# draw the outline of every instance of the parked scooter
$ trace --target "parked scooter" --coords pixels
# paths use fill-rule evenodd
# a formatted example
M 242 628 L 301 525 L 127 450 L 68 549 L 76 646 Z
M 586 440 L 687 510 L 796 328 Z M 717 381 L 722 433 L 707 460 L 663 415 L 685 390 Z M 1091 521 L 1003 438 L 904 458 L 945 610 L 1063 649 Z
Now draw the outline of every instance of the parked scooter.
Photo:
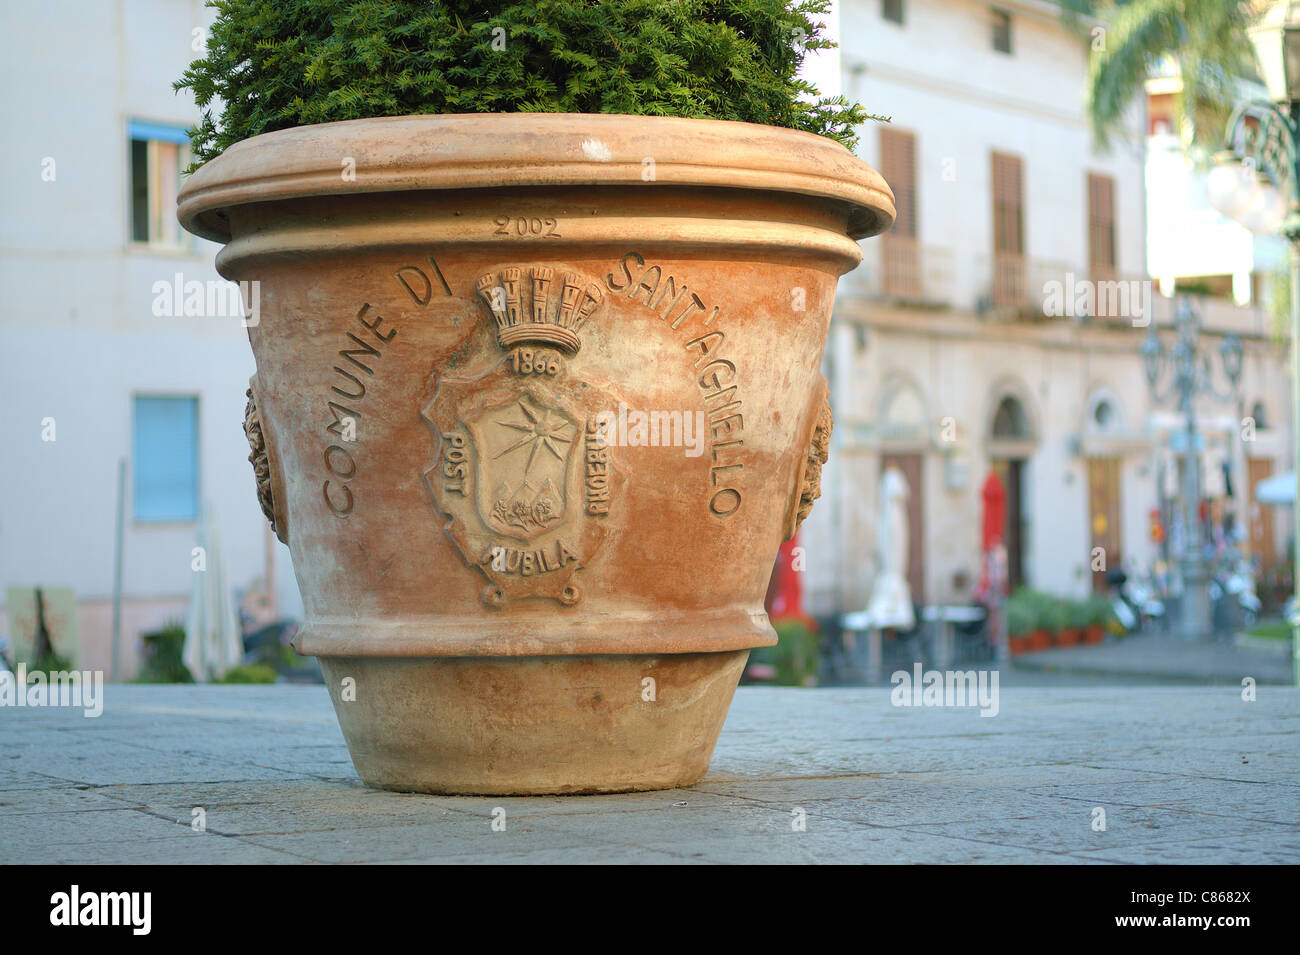
M 1238 558 L 1230 570 L 1217 572 L 1211 580 L 1209 589 L 1212 602 L 1216 634 L 1230 636 L 1238 630 L 1254 626 L 1261 608 L 1261 603 L 1255 591 L 1254 577 L 1247 561 Z
M 1130 578 L 1122 568 L 1114 568 L 1107 572 L 1107 583 L 1110 590 L 1111 606 L 1117 620 L 1131 633 L 1148 629 L 1156 622 L 1163 623 L 1166 608 L 1151 583 L 1137 578 Z

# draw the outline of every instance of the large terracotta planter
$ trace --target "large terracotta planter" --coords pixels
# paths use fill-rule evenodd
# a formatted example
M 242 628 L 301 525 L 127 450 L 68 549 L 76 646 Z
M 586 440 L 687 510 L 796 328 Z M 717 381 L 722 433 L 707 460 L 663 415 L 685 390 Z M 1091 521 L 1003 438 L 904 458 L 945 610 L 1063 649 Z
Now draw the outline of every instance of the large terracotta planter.
M 227 279 L 259 282 L 260 320 L 248 330 L 256 361 L 247 423 L 262 506 L 291 551 L 307 614 L 296 647 L 318 656 L 358 773 L 371 786 L 432 792 L 541 793 L 651 789 L 694 783 L 705 771 L 750 648 L 776 642 L 762 605 L 772 562 L 816 498 L 831 425 L 821 361 L 838 278 L 861 259 L 856 241 L 890 226 L 893 196 L 879 175 L 836 143 L 808 134 L 729 122 L 612 116 L 532 114 L 384 118 L 299 128 L 245 140 L 198 170 L 180 193 L 179 218 L 189 231 L 225 243 L 216 264 Z

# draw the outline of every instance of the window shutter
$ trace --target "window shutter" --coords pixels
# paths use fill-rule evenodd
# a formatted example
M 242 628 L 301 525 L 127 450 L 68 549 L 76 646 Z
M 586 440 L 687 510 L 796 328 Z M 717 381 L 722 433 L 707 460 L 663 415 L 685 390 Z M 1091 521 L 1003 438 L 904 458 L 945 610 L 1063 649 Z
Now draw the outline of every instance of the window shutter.
M 915 239 L 917 235 L 916 139 L 914 134 L 897 130 L 880 129 L 881 159 L 881 173 L 894 192 L 897 216 L 892 231 L 899 236 Z
M 1088 218 L 1089 266 L 1094 278 L 1108 278 L 1114 274 L 1117 262 L 1116 246 L 1114 191 L 1114 181 L 1111 177 L 1095 174 L 1088 174 Z
M 1022 256 L 1024 252 L 1023 202 L 1022 183 L 1022 163 L 1018 157 L 996 153 L 992 155 L 993 164 L 994 240 L 995 252 Z

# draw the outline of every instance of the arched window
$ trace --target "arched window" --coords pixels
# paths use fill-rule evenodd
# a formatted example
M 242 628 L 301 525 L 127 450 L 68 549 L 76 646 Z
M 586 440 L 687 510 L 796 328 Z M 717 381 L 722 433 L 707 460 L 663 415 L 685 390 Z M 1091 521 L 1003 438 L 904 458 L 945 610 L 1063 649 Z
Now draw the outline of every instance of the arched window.
M 909 384 L 902 384 L 894 389 L 883 405 L 880 422 L 882 437 L 888 440 L 907 440 L 924 441 L 927 434 L 926 415 L 924 403 L 916 389 Z
M 994 416 L 992 428 L 992 437 L 1002 439 L 1028 440 L 1033 438 L 1022 403 L 1014 396 L 1008 395 L 1001 399 Z

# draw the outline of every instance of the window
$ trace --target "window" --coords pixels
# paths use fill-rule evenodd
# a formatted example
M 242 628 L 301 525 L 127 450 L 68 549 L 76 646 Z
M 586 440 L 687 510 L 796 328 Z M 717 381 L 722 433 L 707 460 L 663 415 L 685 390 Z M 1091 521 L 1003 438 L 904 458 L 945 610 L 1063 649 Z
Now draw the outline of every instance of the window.
M 1023 256 L 1024 250 L 1023 208 L 1022 195 L 1022 161 L 1017 157 L 995 152 L 992 157 L 993 172 L 994 244 L 995 251 Z
M 910 299 L 920 296 L 920 267 L 917 243 L 917 206 L 916 137 L 912 133 L 883 127 L 880 131 L 880 171 L 895 194 L 896 219 L 893 227 L 883 238 L 883 275 L 884 291 L 887 296 Z
M 1088 222 L 1089 266 L 1093 281 L 1114 279 L 1116 269 L 1116 246 L 1114 180 L 1108 176 L 1088 174 Z
M 995 306 L 1022 306 L 1028 302 L 1028 291 L 1026 283 L 1024 222 L 1022 180 L 1022 161 L 1017 157 L 996 153 L 992 153 L 994 258 L 993 299 Z
M 132 122 L 129 129 L 131 185 L 131 239 L 136 242 L 180 248 L 189 248 L 189 238 L 181 229 L 176 217 L 176 201 L 183 171 L 191 161 L 187 135 L 183 129 L 155 124 Z
M 1013 53 L 1012 44 L 1012 26 L 1010 13 L 994 8 L 991 12 L 992 18 L 992 44 L 994 50 L 1002 53 L 1009 54 Z
M 1005 396 L 1000 401 L 996 409 L 992 426 L 992 434 L 994 438 L 1018 440 L 1032 440 L 1032 434 L 1024 408 L 1020 401 L 1013 396 Z
M 881 164 L 880 172 L 895 194 L 896 219 L 891 231 L 894 235 L 915 239 L 917 235 L 916 136 L 912 133 L 894 129 L 880 128 Z
M 135 396 L 133 412 L 133 513 L 136 522 L 156 522 L 195 521 L 198 509 L 198 397 L 155 397 Z
M 901 25 L 904 23 L 904 4 L 905 0 L 882 0 L 882 4 L 881 15 L 883 19 Z

